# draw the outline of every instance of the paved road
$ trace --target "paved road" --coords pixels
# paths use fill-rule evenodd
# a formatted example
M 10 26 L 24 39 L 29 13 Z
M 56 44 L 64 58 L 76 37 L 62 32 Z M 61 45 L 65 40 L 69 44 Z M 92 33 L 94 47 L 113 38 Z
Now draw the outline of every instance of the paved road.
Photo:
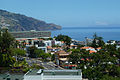
M 31 65 L 35 63 L 42 66 L 46 69 L 58 69 L 56 70 L 64 69 L 62 68 L 59 66 L 58 66 L 52 62 L 43 62 L 39 60 L 30 58 L 28 59 L 26 58 L 27 63 L 31 66 L 33 66 Z
M 52 62 L 44 62 L 43 61 L 42 66 L 46 68 L 44 69 L 59 69 L 57 70 L 64 69 L 62 68 L 59 66 L 58 66 Z

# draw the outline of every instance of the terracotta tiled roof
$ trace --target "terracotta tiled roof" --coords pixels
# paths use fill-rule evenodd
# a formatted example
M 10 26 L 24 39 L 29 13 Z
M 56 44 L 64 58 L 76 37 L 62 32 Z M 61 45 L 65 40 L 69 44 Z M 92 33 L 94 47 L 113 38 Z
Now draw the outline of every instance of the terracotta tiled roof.
M 81 49 L 90 49 L 88 48 L 95 49 L 92 47 L 81 47 Z
M 42 40 L 44 39 L 40 39 L 38 40 Z
M 19 39 L 22 40 L 28 40 L 24 38 L 25 39 Z
M 31 39 L 34 40 L 40 40 L 36 38 L 33 38 L 35 39 Z
M 22 41 L 20 40 L 15 40 L 18 41 Z
M 23 43 L 26 44 L 30 44 L 28 43 Z
M 101 49 L 101 47 L 96 48 L 99 49 Z
M 90 50 L 89 53 L 96 53 L 96 51 Z
M 73 67 L 77 67 L 77 65 L 73 65 L 75 64 L 71 65 L 63 65 L 66 66 Z
M 66 52 L 62 50 L 57 52 L 60 54 L 66 54 Z
M 51 46 L 47 46 L 47 49 L 52 49 L 52 47 Z
M 81 58 L 82 61 L 86 61 L 84 60 L 90 61 L 90 59 L 89 58 L 83 59 L 85 58 Z
M 83 61 L 86 59 L 82 58 L 80 59 Z

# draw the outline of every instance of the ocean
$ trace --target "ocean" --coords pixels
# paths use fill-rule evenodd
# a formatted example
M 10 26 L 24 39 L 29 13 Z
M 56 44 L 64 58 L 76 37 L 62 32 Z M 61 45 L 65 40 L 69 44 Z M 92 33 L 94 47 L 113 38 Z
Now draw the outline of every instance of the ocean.
M 99 36 L 104 38 L 103 39 L 104 41 L 111 40 L 120 40 L 120 27 L 64 27 L 60 30 L 52 31 L 52 37 L 59 35 L 59 34 L 66 35 L 70 36 L 71 38 L 79 41 L 84 41 L 85 39 L 85 37 L 92 38 L 93 38 L 94 33 L 95 33 Z

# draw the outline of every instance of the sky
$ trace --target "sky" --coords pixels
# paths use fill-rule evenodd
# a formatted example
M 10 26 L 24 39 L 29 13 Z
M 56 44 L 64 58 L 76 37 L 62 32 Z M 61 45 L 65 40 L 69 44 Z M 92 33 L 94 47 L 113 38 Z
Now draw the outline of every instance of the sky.
M 46 21 L 48 23 L 54 23 L 62 26 L 63 27 L 85 27 L 108 26 L 119 26 L 120 24 L 120 0 L 0 0 L 0 9 L 9 11 L 15 13 L 23 14 L 27 16 L 35 18 L 41 20 Z

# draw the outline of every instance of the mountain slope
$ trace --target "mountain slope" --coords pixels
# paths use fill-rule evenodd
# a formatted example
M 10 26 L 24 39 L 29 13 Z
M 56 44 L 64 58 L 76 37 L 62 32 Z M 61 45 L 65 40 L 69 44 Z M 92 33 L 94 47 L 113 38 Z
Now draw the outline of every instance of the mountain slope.
M 24 15 L 12 13 L 4 10 L 0 10 L 0 28 L 3 24 L 6 25 L 9 29 L 9 31 L 22 31 L 37 30 L 37 31 L 44 30 L 56 30 L 61 29 L 61 26 L 51 23 L 47 23 L 43 21 L 35 19 L 31 17 L 28 17 Z

